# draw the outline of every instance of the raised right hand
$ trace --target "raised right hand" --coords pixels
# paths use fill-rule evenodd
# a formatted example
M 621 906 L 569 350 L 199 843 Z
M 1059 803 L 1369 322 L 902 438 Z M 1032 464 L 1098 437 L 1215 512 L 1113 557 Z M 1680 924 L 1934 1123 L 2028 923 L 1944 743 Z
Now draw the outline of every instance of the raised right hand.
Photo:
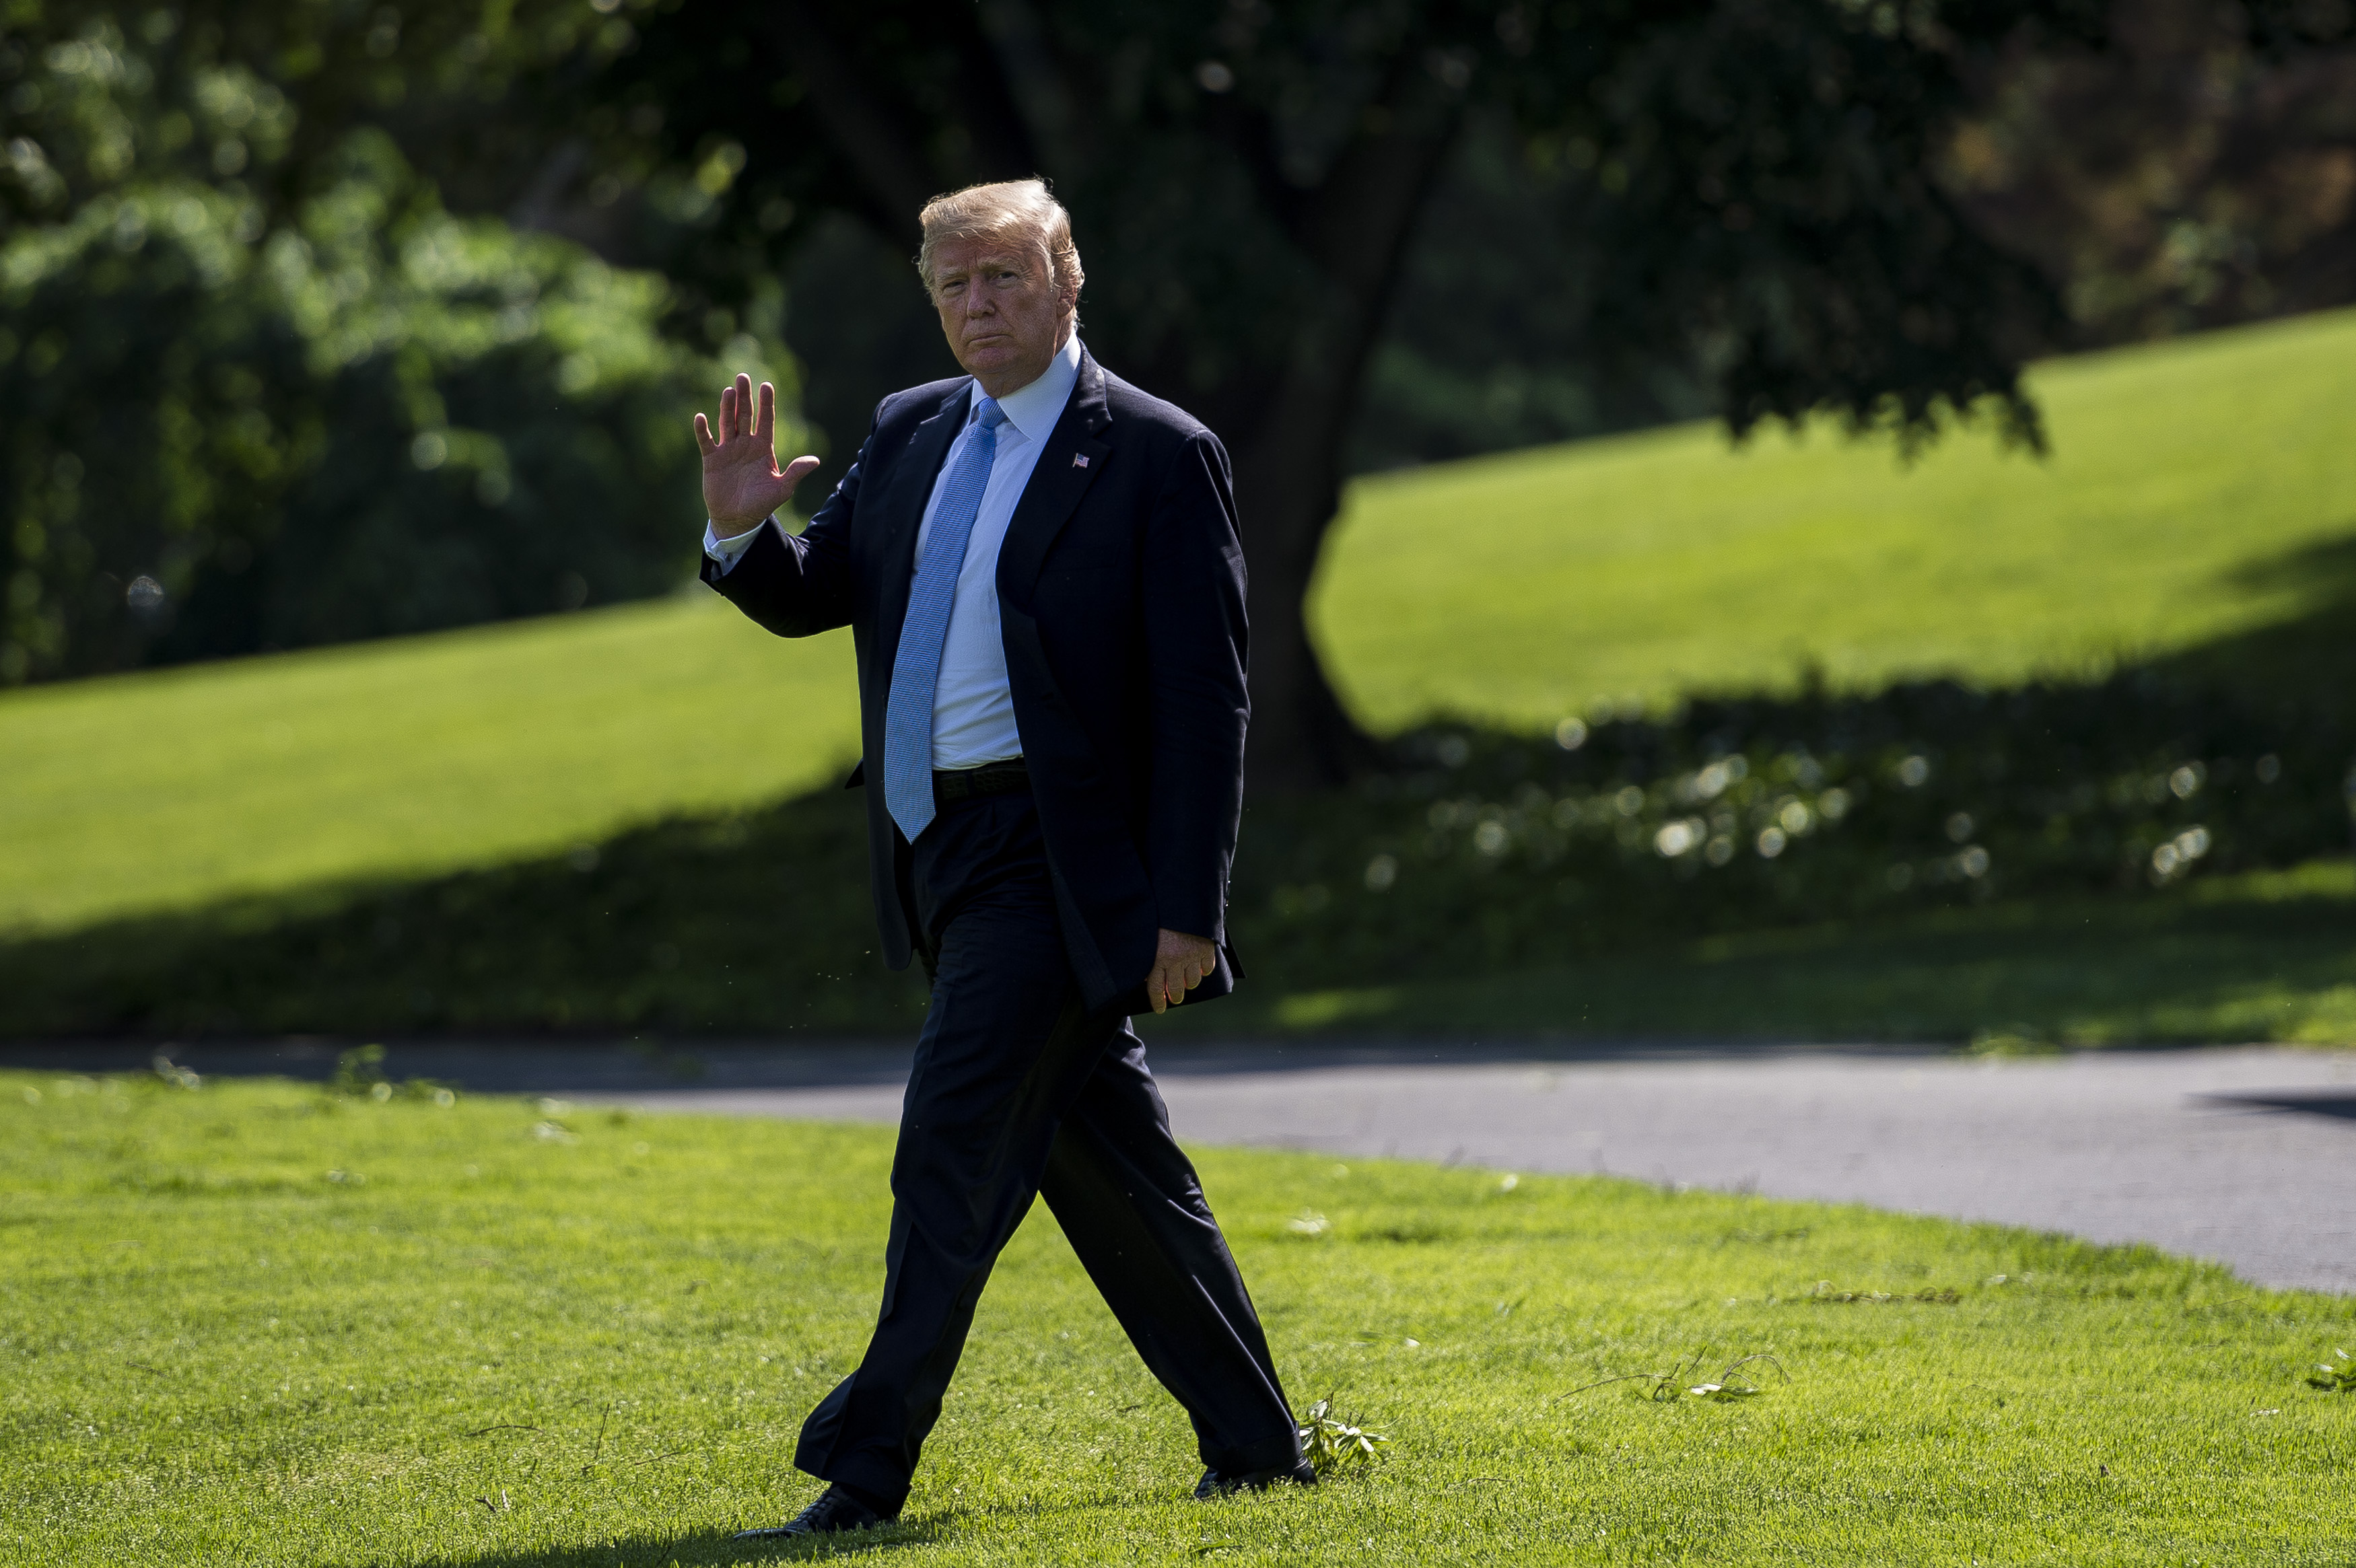
M 701 411 L 696 414 L 694 423 L 702 463 L 702 485 L 708 517 L 722 536 L 752 528 L 786 504 L 801 479 L 820 465 L 818 457 L 800 456 L 780 472 L 775 452 L 775 393 L 771 383 L 761 383 L 756 401 L 749 376 L 741 374 L 722 394 L 717 439 Z

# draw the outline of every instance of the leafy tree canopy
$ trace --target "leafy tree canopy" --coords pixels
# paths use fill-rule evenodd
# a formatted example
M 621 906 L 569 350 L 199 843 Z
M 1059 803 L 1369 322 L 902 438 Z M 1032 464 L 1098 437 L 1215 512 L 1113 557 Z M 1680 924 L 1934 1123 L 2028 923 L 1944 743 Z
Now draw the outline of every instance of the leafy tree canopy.
M 721 291 L 825 212 L 851 210 L 907 250 L 925 197 L 972 179 L 1044 172 L 1074 210 L 1092 280 L 1083 307 L 1088 339 L 1108 364 L 1205 417 L 1235 450 L 1254 571 L 1255 773 L 1264 784 L 1331 778 L 1363 754 L 1320 669 L 1300 608 L 1337 499 L 1349 426 L 1426 199 L 1467 124 L 1485 114 L 1506 125 L 1531 165 L 1576 180 L 1589 198 L 1597 269 L 1526 281 L 1533 293 L 1572 293 L 1594 354 L 1686 364 L 1733 430 L 1827 410 L 1920 440 L 1954 412 L 1987 406 L 2012 437 L 2039 439 L 2017 370 L 2061 318 L 2055 293 L 2034 269 L 1982 240 L 1931 177 L 1933 149 L 1964 101 L 1965 64 L 2029 33 L 2092 39 L 2099 20 L 2074 0 L 1879 4 L 1821 0 L 1463 4 L 1444 0 L 1241 0 L 1190 5 L 1054 0 L 858 5 L 835 0 L 737 12 L 659 4 L 627 8 L 633 42 L 590 75 L 597 107 L 567 122 L 597 168 L 700 188 L 712 208 L 669 265 Z
M 1336 777 L 1367 754 L 1325 681 L 1301 613 L 1370 384 L 1444 399 L 1450 369 L 1511 342 L 1511 309 L 1451 325 L 1444 294 L 1407 261 L 1447 251 L 1468 279 L 1484 263 L 1465 240 L 1519 190 L 1547 191 L 1564 242 L 1523 251 L 1530 277 L 1482 276 L 1476 294 L 1529 296 L 1528 319 L 1585 358 L 1587 389 L 1640 387 L 1657 411 L 1716 410 L 1734 431 L 1826 413 L 1915 443 L 1976 409 L 2015 441 L 2040 440 L 2019 367 L 2062 335 L 2054 276 L 1988 240 L 1951 193 L 1954 127 L 2004 62 L 2107 46 L 2101 0 L 917 0 L 893 5 L 798 0 L 748 11 L 648 0 L 204 5 L 118 25 L 109 11 L 14 0 L 27 24 L 0 63 L 12 137 L 5 195 L 15 218 L 99 251 L 112 243 L 140 278 L 177 251 L 152 219 L 136 246 L 108 239 L 137 184 L 203 190 L 239 245 L 264 259 L 289 235 L 336 277 L 400 280 L 410 299 L 498 320 L 522 303 L 534 332 L 421 370 L 383 347 L 339 363 L 383 380 L 371 407 L 413 411 L 418 379 L 534 390 L 444 399 L 449 421 L 504 443 L 508 498 L 484 501 L 475 445 L 453 440 L 429 483 L 504 518 L 546 490 L 499 420 L 548 407 L 547 443 L 591 423 L 553 379 L 586 347 L 560 336 L 558 262 L 492 226 L 469 229 L 474 245 L 541 255 L 525 299 L 411 263 L 425 231 L 449 232 L 434 195 L 353 128 L 380 124 L 460 209 L 490 210 L 667 276 L 669 293 L 606 300 L 649 368 L 601 428 L 619 452 L 660 450 L 661 366 L 703 379 L 771 351 L 787 275 L 855 219 L 906 256 L 924 198 L 971 180 L 1044 173 L 1073 208 L 1090 272 L 1084 331 L 1107 364 L 1206 418 L 1235 451 L 1253 570 L 1256 781 L 1282 786 Z M 374 266 L 337 271 L 301 214 L 368 168 L 386 189 Z M 2250 0 L 2235 35 L 2275 61 L 2347 32 L 2346 5 Z M 1460 423 L 1468 449 L 1545 397 L 1560 429 L 1573 382 L 1488 380 L 1496 413 Z M 279 291 L 246 314 L 297 338 L 309 376 L 338 362 Z M 8 456 L 10 485 L 55 495 L 65 450 Z M 1491 207 L 1435 200 L 1443 171 L 1488 168 Z M 13 281 L 4 324 L 14 353 L 32 351 L 33 297 Z M 65 625 L 67 601 L 9 563 L 39 625 Z M 414 457 L 423 416 L 402 412 L 378 450 Z M 501 538 L 489 517 L 453 522 L 447 548 Z M 20 660 L 63 660 L 62 645 L 10 630 Z M 76 280 L 99 269 L 26 262 L 5 276 Z M 236 276 L 275 291 L 283 272 L 252 260 Z M 1420 326 L 1376 354 L 1404 302 Z M 123 408 L 130 383 L 117 379 L 85 400 Z M 220 420 L 295 416 L 230 400 Z M 455 328 L 419 343 L 487 342 Z
M 450 214 L 386 133 L 343 112 L 310 119 L 332 34 L 241 37 L 219 19 L 163 9 L 123 21 L 109 7 L 21 10 L 0 48 L 0 95 L 9 115 L 0 283 L 0 684 L 168 659 L 412 631 L 662 592 L 692 552 L 666 515 L 694 467 L 677 410 L 717 369 L 666 327 L 672 291 L 652 274 L 616 271 L 569 241 Z M 381 104 L 377 35 L 359 27 L 335 94 Z M 739 333 L 728 358 L 775 364 L 775 307 L 766 332 Z M 296 22 L 325 8 L 284 6 Z

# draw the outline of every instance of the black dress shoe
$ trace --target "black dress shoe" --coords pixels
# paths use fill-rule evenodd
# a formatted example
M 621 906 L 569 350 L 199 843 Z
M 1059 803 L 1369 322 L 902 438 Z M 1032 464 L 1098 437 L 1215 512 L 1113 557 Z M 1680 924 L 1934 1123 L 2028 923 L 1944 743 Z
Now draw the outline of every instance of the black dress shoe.
M 783 1525 L 738 1532 L 733 1539 L 739 1541 L 777 1540 L 882 1527 L 894 1523 L 894 1518 L 884 1516 L 838 1486 L 830 1486 L 816 1500 L 795 1518 Z
M 1215 1469 L 1206 1469 L 1194 1492 L 1196 1499 L 1205 1500 L 1243 1491 L 1260 1492 L 1280 1484 L 1316 1486 L 1317 1478 L 1313 1468 L 1305 1458 L 1291 1467 L 1278 1467 L 1234 1475 L 1226 1474 Z

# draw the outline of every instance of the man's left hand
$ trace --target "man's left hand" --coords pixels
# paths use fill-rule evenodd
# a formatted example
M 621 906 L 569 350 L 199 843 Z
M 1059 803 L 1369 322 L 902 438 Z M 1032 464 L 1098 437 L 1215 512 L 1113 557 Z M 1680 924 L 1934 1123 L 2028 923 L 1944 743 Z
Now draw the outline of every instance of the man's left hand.
M 1159 931 L 1157 956 L 1146 980 L 1146 992 L 1156 1015 L 1183 1002 L 1185 992 L 1194 988 L 1215 968 L 1216 944 L 1205 938 L 1163 929 Z

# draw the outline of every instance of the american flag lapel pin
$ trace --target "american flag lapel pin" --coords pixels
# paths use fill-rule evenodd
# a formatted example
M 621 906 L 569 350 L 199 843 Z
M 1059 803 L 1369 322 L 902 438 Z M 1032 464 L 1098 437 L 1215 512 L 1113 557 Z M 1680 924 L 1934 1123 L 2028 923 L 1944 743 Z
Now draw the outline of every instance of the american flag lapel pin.
M 1083 469 L 1087 468 L 1090 463 L 1087 454 L 1076 453 L 1073 460 L 1073 466 Z

